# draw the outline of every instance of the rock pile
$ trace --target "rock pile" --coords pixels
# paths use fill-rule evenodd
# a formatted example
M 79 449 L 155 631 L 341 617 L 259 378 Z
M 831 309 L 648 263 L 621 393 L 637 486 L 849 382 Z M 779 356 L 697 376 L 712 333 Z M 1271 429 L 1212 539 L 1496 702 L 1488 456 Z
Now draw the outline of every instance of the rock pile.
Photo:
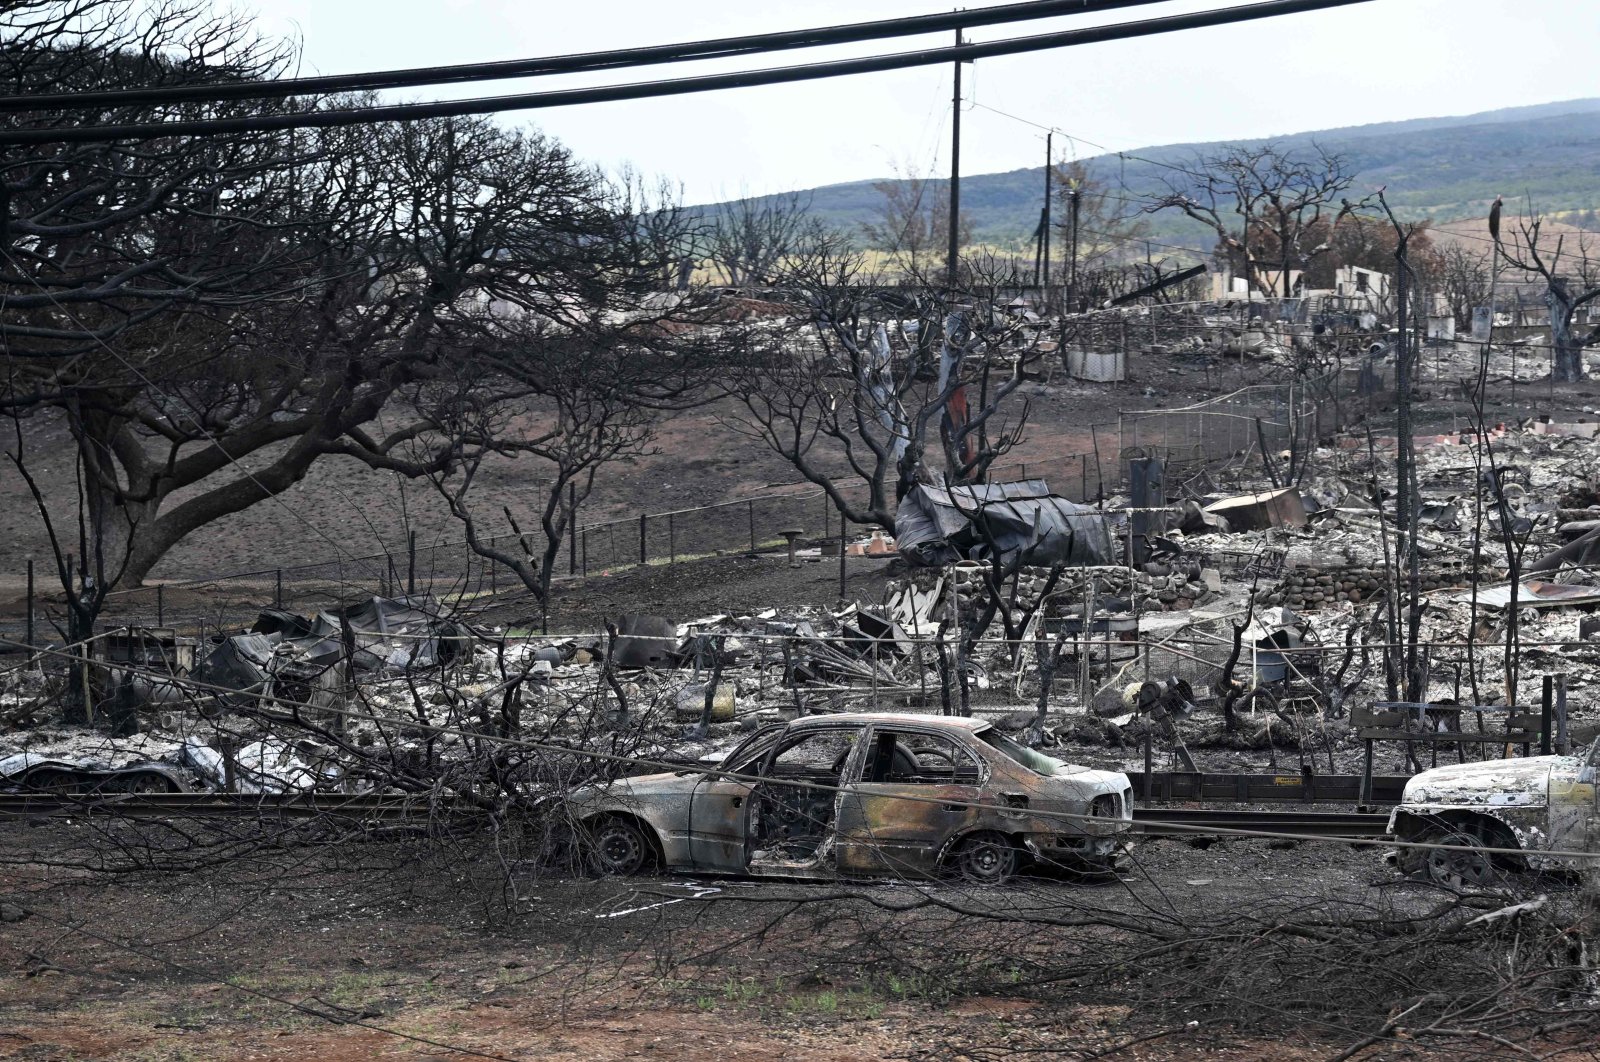
M 1133 572 L 1133 593 L 1141 611 L 1181 611 L 1202 602 L 1214 591 L 1201 569 L 1152 564 Z M 1066 569 L 1056 584 L 1048 614 L 1059 615 L 1080 611 L 1087 579 L 1093 578 L 1097 598 L 1130 598 L 1129 570 L 1124 567 L 1099 567 L 1090 569 Z M 988 592 L 984 566 L 964 563 L 955 565 L 934 614 L 944 616 L 953 592 L 958 613 L 965 618 L 984 606 Z M 1018 573 L 1017 606 L 1022 611 L 1034 611 L 1049 580 L 1049 568 L 1024 568 Z M 929 591 L 941 573 L 923 570 L 910 579 L 920 590 Z
M 1361 603 L 1379 592 L 1386 583 L 1383 568 L 1353 566 L 1330 569 L 1304 569 L 1287 572 L 1279 584 L 1260 599 L 1260 603 L 1267 606 L 1285 606 L 1298 611 L 1313 610 L 1342 602 Z M 1420 576 L 1422 592 L 1468 586 L 1474 577 L 1468 569 L 1459 567 L 1425 569 Z

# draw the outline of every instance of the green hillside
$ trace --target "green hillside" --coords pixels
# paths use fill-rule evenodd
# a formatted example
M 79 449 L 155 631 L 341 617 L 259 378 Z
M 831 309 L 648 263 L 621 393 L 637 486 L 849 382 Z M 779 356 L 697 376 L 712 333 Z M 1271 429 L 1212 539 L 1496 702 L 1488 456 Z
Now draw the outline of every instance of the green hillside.
M 1270 142 L 1286 146 L 1317 144 L 1347 156 L 1358 175 L 1357 194 L 1386 185 L 1388 199 L 1404 217 L 1446 220 L 1483 215 L 1497 193 L 1519 204 L 1529 194 L 1540 211 L 1588 210 L 1600 205 L 1600 99 L 1586 99 L 1452 117 L 1418 119 L 1299 133 L 1271 138 L 1228 142 L 1251 145 Z M 977 242 L 1019 247 L 1030 241 L 1039 211 L 1043 177 L 1040 167 L 1007 172 L 963 175 L 962 207 L 972 218 Z M 1133 152 L 1138 158 L 1103 155 L 1086 161 L 1095 176 L 1130 199 L 1163 187 L 1163 179 L 1183 179 L 1181 174 L 1160 164 L 1191 163 L 1196 154 L 1212 153 L 1224 145 L 1220 142 L 1155 146 Z M 822 186 L 811 191 L 812 212 L 834 227 L 856 233 L 883 201 L 872 180 Z M 1203 229 L 1171 212 L 1153 217 L 1152 239 L 1177 244 L 1205 243 Z M 982 159 L 971 159 L 968 166 L 980 168 Z

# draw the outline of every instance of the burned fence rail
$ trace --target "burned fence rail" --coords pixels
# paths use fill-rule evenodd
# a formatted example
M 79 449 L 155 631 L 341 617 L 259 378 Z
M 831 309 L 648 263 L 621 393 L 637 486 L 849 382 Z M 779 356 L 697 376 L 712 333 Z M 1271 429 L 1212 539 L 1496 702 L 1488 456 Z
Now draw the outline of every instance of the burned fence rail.
M 785 545 L 784 531 L 795 530 L 808 542 L 831 541 L 839 536 L 838 515 L 831 498 L 819 488 L 640 515 L 626 519 L 582 526 L 576 531 L 574 555 L 561 571 L 571 575 L 589 575 L 646 564 L 668 564 L 722 554 L 775 550 Z
M 1364 780 L 1360 775 L 1273 774 L 1251 773 L 1142 772 L 1128 771 L 1136 798 L 1146 802 L 1257 804 L 1306 803 L 1357 804 Z M 1368 804 L 1391 805 L 1399 802 L 1409 776 L 1373 776 Z
M 1248 810 L 1140 808 L 1135 810 L 1134 819 L 1140 833 L 1156 836 L 1193 836 L 1211 829 L 1219 831 L 1249 831 L 1253 834 L 1309 835 L 1336 838 L 1375 838 L 1387 836 L 1388 814 L 1381 812 L 1295 812 Z
M 449 806 L 437 804 L 427 795 L 360 794 L 346 795 L 328 793 L 304 794 L 159 793 L 126 794 L 0 793 L 0 818 L 25 818 L 47 816 L 96 814 L 137 818 L 262 816 L 269 817 L 306 818 L 329 816 L 377 821 L 390 821 L 425 818 Z
M 177 625 L 192 633 L 227 629 L 250 623 L 264 602 L 302 612 L 322 612 L 363 597 L 423 594 L 465 603 L 523 587 L 516 574 L 477 553 L 463 540 L 417 541 L 415 537 L 391 550 L 300 565 L 259 569 L 115 590 L 108 596 L 104 619 L 112 623 Z M 814 487 L 579 526 L 566 541 L 552 568 L 555 578 L 601 574 L 648 564 L 668 564 L 700 557 L 783 548 L 785 531 L 798 530 L 804 544 L 834 543 L 840 534 L 838 513 L 826 492 Z M 485 540 L 494 549 L 515 552 L 521 548 L 537 558 L 543 547 L 542 536 L 505 534 Z

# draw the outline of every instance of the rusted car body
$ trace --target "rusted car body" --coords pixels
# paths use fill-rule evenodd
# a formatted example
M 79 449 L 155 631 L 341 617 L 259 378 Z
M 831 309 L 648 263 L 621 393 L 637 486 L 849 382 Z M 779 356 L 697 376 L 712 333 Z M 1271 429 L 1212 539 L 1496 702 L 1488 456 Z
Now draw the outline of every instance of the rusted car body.
M 628 778 L 578 791 L 571 799 L 602 871 L 632 874 L 654 863 L 668 870 L 801 878 L 872 877 L 920 878 L 953 870 L 974 881 L 995 884 L 1010 877 L 1024 860 L 1104 868 L 1112 860 L 1131 824 L 1131 786 L 1125 774 L 1072 766 L 1018 745 L 981 720 L 893 713 L 813 716 L 760 729 L 713 768 Z
M 1600 852 L 1595 755 L 1598 742 L 1580 755 L 1531 757 L 1441 767 L 1418 774 L 1408 781 L 1399 804 L 1391 814 L 1389 829 L 1397 840 L 1448 845 L 1457 851 L 1401 850 L 1397 862 L 1407 872 L 1421 872 L 1449 884 L 1484 884 L 1499 870 L 1581 870 L 1591 859 L 1548 854 L 1555 852 Z M 1523 854 L 1510 856 L 1473 852 L 1472 848 L 1517 849 Z

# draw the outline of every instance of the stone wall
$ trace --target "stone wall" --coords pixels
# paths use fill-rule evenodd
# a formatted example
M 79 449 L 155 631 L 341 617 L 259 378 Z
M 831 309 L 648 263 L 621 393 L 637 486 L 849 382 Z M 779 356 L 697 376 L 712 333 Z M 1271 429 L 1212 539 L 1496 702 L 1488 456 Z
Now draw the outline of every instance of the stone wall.
M 1259 603 L 1268 606 L 1286 606 L 1295 610 L 1315 610 L 1345 602 L 1360 603 L 1378 593 L 1384 585 L 1385 575 L 1382 567 L 1362 566 L 1341 566 L 1336 568 L 1295 569 L 1284 573 L 1279 583 L 1261 597 Z M 1421 588 L 1423 592 L 1469 586 L 1474 576 L 1463 565 L 1450 568 L 1428 567 L 1421 572 Z

